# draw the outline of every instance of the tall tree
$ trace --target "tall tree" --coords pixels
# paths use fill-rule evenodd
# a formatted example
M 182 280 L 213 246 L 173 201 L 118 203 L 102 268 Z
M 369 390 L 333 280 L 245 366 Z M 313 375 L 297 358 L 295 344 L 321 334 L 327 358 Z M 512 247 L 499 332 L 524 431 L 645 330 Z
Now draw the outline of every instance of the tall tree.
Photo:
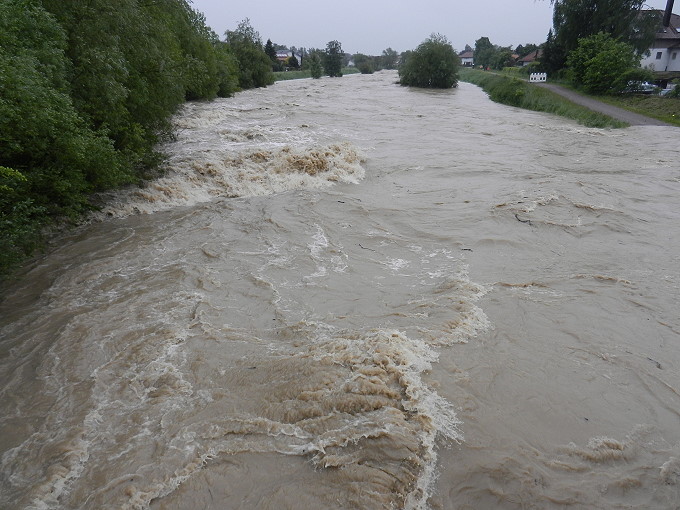
M 482 37 L 475 42 L 474 59 L 475 65 L 480 65 L 485 68 L 486 68 L 491 66 L 495 56 L 496 50 L 495 46 L 491 43 L 488 37 Z
M 272 65 L 269 56 L 265 53 L 259 33 L 252 27 L 248 18 L 240 22 L 235 31 L 226 31 L 227 41 L 238 61 L 239 71 L 239 86 L 244 89 L 256 87 L 264 87 L 273 83 Z
M 556 66 L 562 67 L 569 53 L 577 48 L 579 39 L 604 32 L 631 45 L 640 53 L 648 49 L 652 41 L 660 17 L 658 11 L 642 10 L 646 0 L 550 0 L 554 7 L 551 47 L 547 48 L 548 56 L 552 61 L 550 70 L 554 70 Z
M 309 63 L 309 67 L 311 74 L 312 78 L 317 79 L 321 78 L 323 71 L 321 60 L 319 56 L 318 52 L 310 52 L 310 56 L 305 60 Z
M 398 53 L 390 47 L 386 48 L 388 49 L 383 50 L 381 57 L 381 66 L 385 69 L 394 69 L 397 67 L 398 57 Z
M 264 50 L 268 57 L 269 57 L 273 64 L 277 62 L 277 52 L 271 40 L 272 39 L 268 39 L 265 45 L 265 46 Z
M 446 37 L 439 34 L 433 34 L 424 41 L 412 52 L 405 55 L 399 68 L 400 85 L 428 88 L 449 88 L 457 86 L 460 59 Z
M 0 274 L 15 254 L 36 245 L 37 232 L 54 217 L 75 217 L 89 207 L 88 193 L 136 181 L 161 160 L 155 149 L 158 143 L 171 133 L 170 117 L 185 99 L 209 99 L 219 95 L 229 95 L 236 90 L 237 63 L 230 48 L 206 25 L 204 16 L 191 8 L 188 0 L 116 0 L 115 5 L 109 0 L 0 0 L 0 168 Z
M 324 57 L 324 68 L 327 75 L 331 77 L 341 77 L 342 75 L 343 50 L 339 41 L 334 40 L 327 43 L 327 45 Z

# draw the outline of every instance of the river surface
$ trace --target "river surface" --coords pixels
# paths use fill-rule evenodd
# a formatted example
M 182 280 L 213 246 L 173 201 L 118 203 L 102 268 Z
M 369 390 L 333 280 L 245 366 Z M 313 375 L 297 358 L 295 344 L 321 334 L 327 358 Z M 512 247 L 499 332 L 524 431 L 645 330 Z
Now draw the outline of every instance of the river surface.
M 412 90 L 395 85 L 396 73 L 284 82 L 214 102 L 187 104 L 176 117 L 177 139 L 166 147 L 169 173 L 141 190 L 126 190 L 104 197 L 105 206 L 84 225 L 56 240 L 48 253 L 27 265 L 2 291 L 0 310 L 0 507 L 4 509 L 679 509 L 680 501 L 680 128 L 644 127 L 610 130 L 585 128 L 562 118 L 494 104 L 481 89 L 466 83 L 447 91 Z

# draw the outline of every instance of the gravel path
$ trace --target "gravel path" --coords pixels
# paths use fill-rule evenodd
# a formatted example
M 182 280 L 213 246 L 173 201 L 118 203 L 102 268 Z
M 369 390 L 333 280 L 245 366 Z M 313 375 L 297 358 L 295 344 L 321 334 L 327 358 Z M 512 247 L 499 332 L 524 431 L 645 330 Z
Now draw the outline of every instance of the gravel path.
M 602 113 L 618 120 L 634 125 L 665 126 L 673 126 L 671 124 L 607 104 L 600 101 L 577 93 L 561 86 L 549 83 L 542 83 L 537 85 L 548 89 L 566 98 L 575 103 L 583 106 L 597 112 Z

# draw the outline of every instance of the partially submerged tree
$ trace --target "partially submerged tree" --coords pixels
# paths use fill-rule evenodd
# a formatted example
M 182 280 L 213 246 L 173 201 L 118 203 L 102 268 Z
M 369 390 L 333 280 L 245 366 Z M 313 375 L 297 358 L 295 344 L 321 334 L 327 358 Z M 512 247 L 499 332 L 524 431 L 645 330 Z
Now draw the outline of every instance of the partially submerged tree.
M 311 55 L 306 59 L 309 63 L 309 67 L 311 74 L 312 78 L 317 79 L 321 78 L 323 73 L 323 69 L 320 58 L 317 52 L 309 54 Z
M 396 69 L 399 56 L 397 52 L 390 47 L 386 48 L 388 49 L 383 50 L 381 57 L 381 67 L 384 69 Z
M 327 75 L 331 77 L 342 77 L 342 72 L 343 52 L 340 41 L 334 40 L 327 43 L 326 51 L 324 57 L 324 68 Z
M 450 88 L 457 85 L 460 59 L 445 36 L 438 34 L 433 34 L 424 41 L 412 52 L 406 53 L 399 68 L 400 85 L 430 88 Z
M 372 74 L 375 70 L 374 62 L 374 58 L 360 53 L 358 53 L 353 56 L 354 63 L 357 68 L 363 74 Z

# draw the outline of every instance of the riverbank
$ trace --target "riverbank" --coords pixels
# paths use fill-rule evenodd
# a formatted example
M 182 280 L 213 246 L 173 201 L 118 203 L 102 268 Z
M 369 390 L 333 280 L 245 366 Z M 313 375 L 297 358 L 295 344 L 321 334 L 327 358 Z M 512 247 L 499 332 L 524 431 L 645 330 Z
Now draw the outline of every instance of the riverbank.
M 607 98 L 589 96 L 559 85 L 551 83 L 540 83 L 535 86 L 547 89 L 575 103 L 597 112 L 619 120 L 630 125 L 655 126 L 671 126 L 672 124 L 659 119 L 623 108 L 617 105 L 622 104 L 614 98 L 610 101 L 605 102 Z M 662 101 L 673 101 L 666 99 L 659 99 Z
M 273 73 L 275 81 L 282 81 L 298 79 L 311 78 L 311 72 L 308 68 L 307 70 L 292 71 L 276 72 Z M 351 74 L 357 74 L 360 72 L 357 68 L 353 67 L 342 68 L 342 75 Z
M 460 80 L 478 85 L 485 90 L 493 101 L 530 110 L 556 114 L 576 121 L 588 127 L 611 128 L 618 128 L 627 127 L 630 123 L 597 111 L 578 103 L 551 89 L 536 86 L 518 78 L 508 77 L 493 73 L 469 69 L 461 69 Z

